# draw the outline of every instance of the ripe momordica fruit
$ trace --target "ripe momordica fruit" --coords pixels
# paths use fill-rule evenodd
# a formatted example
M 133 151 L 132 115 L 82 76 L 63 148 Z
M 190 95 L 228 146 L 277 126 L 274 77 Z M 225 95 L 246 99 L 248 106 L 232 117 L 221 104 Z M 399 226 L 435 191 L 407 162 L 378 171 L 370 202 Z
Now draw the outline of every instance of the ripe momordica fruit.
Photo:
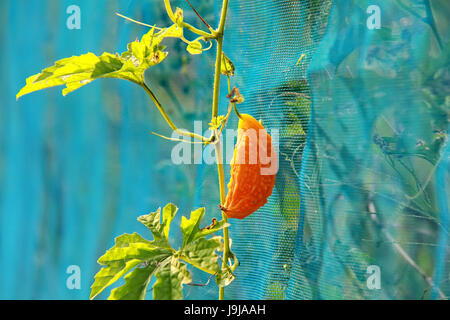
M 238 129 L 238 133 L 237 142 L 231 163 L 231 177 L 228 187 L 228 193 L 224 205 L 219 208 L 230 218 L 235 218 L 242 219 L 248 216 L 266 204 L 268 198 L 272 193 L 275 183 L 276 175 L 278 168 L 278 159 L 272 144 L 272 139 L 263 126 L 263 125 L 250 115 L 246 114 L 241 114 Z

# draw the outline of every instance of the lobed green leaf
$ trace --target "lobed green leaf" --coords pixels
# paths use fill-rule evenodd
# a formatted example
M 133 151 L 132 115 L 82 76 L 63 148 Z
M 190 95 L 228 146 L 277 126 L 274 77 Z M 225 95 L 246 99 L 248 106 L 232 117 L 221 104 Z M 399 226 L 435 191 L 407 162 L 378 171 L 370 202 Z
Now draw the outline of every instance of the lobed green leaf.
M 216 252 L 222 250 L 222 237 L 215 237 L 211 239 L 200 238 L 196 241 L 189 244 L 184 248 L 182 252 L 184 257 L 187 262 L 191 264 L 195 267 L 203 271 L 211 274 L 215 274 L 219 272 L 220 268 L 218 263 L 219 257 Z
M 183 248 L 190 243 L 195 241 L 200 238 L 207 236 L 229 226 L 225 221 L 215 222 L 210 226 L 206 228 L 200 229 L 199 227 L 204 217 L 205 213 L 205 208 L 200 208 L 191 212 L 190 220 L 183 216 L 181 223 L 181 228 L 183 235 Z
M 151 259 L 157 259 L 168 255 L 172 252 L 169 248 L 157 246 L 154 242 L 146 240 L 136 233 L 132 234 L 133 235 L 125 234 L 116 238 L 114 246 L 106 252 L 103 256 L 99 258 L 98 263 L 102 265 L 107 265 L 112 262 L 124 260 L 125 261 L 132 259 L 138 259 L 144 261 Z
M 97 79 L 104 78 L 115 78 L 122 79 L 138 83 L 144 82 L 144 72 L 149 68 L 161 62 L 167 55 L 160 44 L 164 37 L 164 33 L 154 34 L 154 28 L 142 37 L 141 41 L 136 41 L 128 44 L 128 50 L 121 55 L 108 53 L 104 53 L 100 56 L 90 53 L 63 59 L 56 62 L 54 66 L 45 69 L 40 73 L 30 77 L 26 80 L 26 84 L 19 92 L 16 96 L 17 99 L 29 93 L 52 87 L 64 85 L 66 86 L 62 93 L 64 96 L 88 84 Z
M 153 287 L 153 300 L 181 300 L 183 297 L 182 291 L 183 287 L 183 284 L 191 283 L 192 281 L 191 277 L 187 269 L 187 265 L 174 256 L 172 256 L 168 262 L 164 266 L 159 268 L 156 274 L 156 278 L 157 280 Z
M 132 234 L 125 234 L 116 238 L 114 246 L 106 252 L 103 256 L 99 258 L 98 263 L 105 266 L 96 274 L 94 283 L 91 288 L 90 300 L 94 298 L 108 287 L 125 275 L 135 267 L 140 264 L 149 261 L 157 262 L 166 259 L 174 252 L 166 247 L 161 248 L 155 245 L 154 242 L 146 240 L 136 233 Z
M 167 247 L 170 247 L 168 239 L 170 229 L 170 225 L 173 219 L 178 211 L 178 208 L 173 204 L 169 204 L 164 207 L 163 211 L 162 224 L 161 221 L 161 207 L 156 211 L 146 215 L 140 216 L 138 219 L 138 221 L 145 225 L 151 232 L 156 242 Z
M 221 221 L 213 223 L 211 226 L 201 229 L 197 232 L 195 234 L 192 241 L 195 241 L 200 238 L 205 237 L 209 235 L 219 231 L 226 227 L 229 227 L 230 225 L 229 223 L 225 223 L 224 219 L 223 221 L 222 219 Z
M 136 259 L 125 262 L 122 260 L 113 262 L 106 267 L 101 269 L 95 276 L 95 280 L 93 285 L 91 286 L 91 290 L 90 299 L 93 299 L 102 292 L 108 287 L 114 283 L 126 274 L 140 263 L 143 261 Z
M 143 268 L 137 267 L 131 272 L 127 274 L 124 278 L 125 284 L 119 287 L 112 290 L 108 300 L 144 300 L 146 295 L 147 289 L 151 279 L 157 269 L 157 264 L 152 264 L 148 266 Z
M 184 30 L 183 30 L 182 26 L 178 25 L 179 24 L 175 24 L 170 27 L 164 30 L 164 36 L 167 37 L 182 38 L 184 34 Z
M 154 240 L 150 241 L 145 239 L 136 233 L 121 235 L 115 239 L 115 245 L 99 258 L 98 263 L 104 266 L 97 274 L 91 289 L 91 299 L 96 297 L 107 288 L 123 277 L 126 284 L 112 290 L 109 299 L 114 300 L 131 300 L 144 299 L 147 288 L 153 276 L 157 279 L 153 287 L 154 299 L 172 300 L 182 298 L 182 289 L 184 284 L 191 282 L 191 277 L 187 269 L 187 265 L 181 259 L 199 269 L 211 274 L 218 274 L 223 283 L 232 282 L 227 275 L 220 271 L 218 251 L 222 250 L 222 237 L 214 237 L 208 240 L 205 237 L 227 226 L 224 221 L 217 222 L 216 218 L 211 225 L 203 229 L 199 227 L 205 215 L 205 209 L 201 208 L 192 212 L 189 220 L 182 216 L 181 229 L 183 236 L 183 247 L 178 251 L 174 250 L 169 243 L 170 226 L 178 210 L 174 204 L 168 204 L 164 208 L 138 218 L 153 234 Z

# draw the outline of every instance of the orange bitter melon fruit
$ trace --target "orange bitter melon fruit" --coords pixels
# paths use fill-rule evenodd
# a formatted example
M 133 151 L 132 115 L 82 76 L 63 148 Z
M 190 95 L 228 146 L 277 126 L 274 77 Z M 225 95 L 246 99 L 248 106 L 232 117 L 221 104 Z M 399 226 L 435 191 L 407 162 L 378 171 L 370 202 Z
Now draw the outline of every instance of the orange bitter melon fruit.
M 241 113 L 238 128 L 238 134 L 237 141 L 231 163 L 231 177 L 228 186 L 228 192 L 224 204 L 220 206 L 221 210 L 230 218 L 242 219 L 248 216 L 266 204 L 268 198 L 272 193 L 275 183 L 278 166 L 278 160 L 273 146 L 271 137 L 260 122 L 250 115 Z

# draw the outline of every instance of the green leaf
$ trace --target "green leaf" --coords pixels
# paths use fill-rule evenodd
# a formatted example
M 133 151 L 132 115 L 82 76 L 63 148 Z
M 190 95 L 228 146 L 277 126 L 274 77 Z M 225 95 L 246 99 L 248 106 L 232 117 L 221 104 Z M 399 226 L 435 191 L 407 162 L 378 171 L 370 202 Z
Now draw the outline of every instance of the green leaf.
M 176 24 L 182 27 L 184 19 L 184 14 L 182 9 L 178 7 L 177 6 L 174 16 L 175 16 L 175 20 Z
M 155 212 L 145 215 L 139 217 L 138 221 L 142 223 L 151 231 L 156 242 L 160 242 L 160 246 L 161 245 L 169 246 L 168 238 L 170 229 L 170 225 L 172 221 L 178 210 L 178 208 L 173 204 L 169 204 L 164 207 L 163 212 L 163 223 L 161 223 L 161 207 Z
M 190 42 L 187 48 L 187 50 L 190 54 L 195 55 L 201 54 L 203 53 L 203 49 L 202 44 L 198 41 L 192 41 L 194 42 Z
M 225 223 L 225 222 L 223 219 L 222 221 L 216 222 L 212 224 L 212 225 L 205 228 L 201 229 L 195 233 L 193 240 L 194 241 L 198 239 L 214 233 L 221 230 L 226 227 L 229 227 L 230 225 L 229 223 Z
M 122 277 L 125 279 L 125 284 L 112 290 L 109 299 L 114 300 L 129 300 L 144 299 L 149 283 L 154 275 L 157 279 L 153 289 L 154 299 L 181 299 L 183 284 L 191 283 L 191 277 L 187 269 L 186 262 L 199 269 L 211 274 L 220 274 L 219 257 L 217 252 L 222 250 L 222 237 L 215 237 L 211 239 L 205 239 L 205 237 L 227 226 L 224 221 L 218 222 L 215 218 L 211 225 L 202 229 L 198 228 L 205 215 L 205 209 L 201 208 L 192 212 L 189 220 L 182 216 L 181 228 L 183 235 L 183 246 L 179 251 L 175 251 L 169 243 L 170 226 L 178 210 L 174 204 L 168 204 L 164 208 L 138 218 L 153 234 L 154 241 L 146 240 L 137 233 L 121 235 L 115 239 L 115 245 L 99 258 L 98 263 L 104 266 L 97 274 L 91 292 L 91 300 Z M 227 283 L 231 281 L 225 274 L 218 277 L 224 278 L 221 283 Z
M 200 208 L 196 210 L 191 212 L 191 215 L 189 221 L 186 217 L 182 217 L 181 225 L 180 225 L 183 235 L 183 247 L 184 247 L 191 242 L 193 242 L 195 236 L 200 230 L 199 226 L 205 214 L 205 208 Z
M 178 211 L 178 207 L 177 207 L 173 204 L 169 203 L 171 204 L 166 205 L 163 210 L 163 227 L 164 235 L 168 240 L 170 228 L 170 225 L 173 219 Z
M 164 227 L 161 223 L 161 208 L 158 208 L 158 210 L 149 214 L 138 217 L 138 221 L 145 225 L 151 232 L 152 233 L 155 240 L 156 241 L 160 241 L 164 239 L 165 239 L 164 232 Z
M 150 260 L 153 261 L 161 261 L 168 258 L 172 253 L 171 249 L 156 247 L 154 243 L 143 238 L 135 232 L 133 235 L 125 234 L 116 238 L 115 245 L 104 254 L 98 261 L 98 263 L 105 266 L 96 274 L 94 283 L 91 288 L 90 300 L 94 298 L 109 286 L 113 284 L 139 264 Z
M 141 41 L 135 41 L 128 44 L 128 51 L 124 52 L 121 56 L 125 61 L 124 67 L 120 70 L 126 72 L 130 72 L 138 76 L 140 82 L 142 82 L 145 70 L 161 62 L 167 55 L 167 53 L 162 51 L 164 47 L 160 45 L 165 36 L 163 33 L 154 34 L 154 29 L 152 29 L 142 37 Z
M 94 299 L 97 295 L 104 291 L 107 287 L 113 284 L 132 269 L 143 261 L 137 259 L 133 259 L 125 263 L 124 261 L 117 261 L 112 263 L 107 267 L 100 270 L 95 276 L 95 281 L 91 288 L 91 292 L 90 299 Z
M 75 56 L 57 61 L 54 66 L 43 70 L 42 73 L 29 77 L 26 81 L 26 86 L 22 88 L 16 97 L 18 99 L 22 96 L 32 92 L 52 87 L 67 84 L 66 88 L 63 92 L 63 96 L 74 90 L 89 83 L 95 79 L 106 76 L 121 69 L 124 63 L 121 58 L 105 52 L 102 56 L 98 57 L 92 53 L 88 53 L 80 56 Z
M 142 268 L 138 267 L 124 277 L 126 283 L 120 287 L 116 288 L 112 290 L 108 300 L 144 300 L 147 290 L 150 281 L 156 270 L 156 264 L 150 264 L 152 265 Z
M 190 283 L 192 282 L 191 277 L 187 268 L 186 264 L 182 262 L 176 257 L 172 256 L 169 260 L 168 263 L 158 269 L 156 276 L 157 280 L 153 287 L 153 296 L 154 300 L 181 300 L 183 297 L 182 291 L 183 287 L 183 284 Z
M 223 74 L 229 76 L 234 76 L 235 74 L 235 67 L 232 61 L 223 53 L 222 55 L 221 72 Z
M 160 44 L 164 37 L 163 35 L 155 35 L 153 29 L 143 36 L 141 41 L 136 41 L 128 44 L 128 50 L 121 55 L 108 53 L 104 53 L 100 56 L 90 53 L 79 56 L 75 56 L 57 61 L 54 66 L 45 69 L 40 73 L 30 77 L 26 80 L 26 84 L 19 92 L 16 96 L 17 99 L 27 94 L 40 90 L 57 86 L 65 85 L 66 87 L 62 92 L 64 96 L 88 84 L 97 79 L 104 78 L 117 78 L 139 83 L 144 82 L 144 74 L 145 70 L 161 62 L 167 55 Z
M 222 241 L 222 237 L 215 237 L 211 239 L 200 238 L 196 241 L 189 244 L 183 249 L 183 256 L 187 262 L 191 264 L 195 267 L 205 272 L 212 274 L 216 274 L 220 269 L 218 262 L 219 257 L 216 251 L 221 251 Z
M 172 253 L 171 249 L 158 247 L 154 242 L 146 240 L 136 233 L 132 234 L 133 235 L 125 234 L 116 238 L 114 246 L 106 252 L 103 256 L 99 258 L 98 263 L 106 266 L 112 262 L 124 260 L 138 259 L 142 260 L 157 259 L 164 257 Z
M 232 259 L 232 264 L 227 264 L 226 267 L 216 274 L 216 283 L 217 283 L 219 287 L 225 287 L 231 284 L 235 279 L 236 278 L 233 272 L 239 266 L 239 262 L 236 256 L 233 252 L 229 251 L 229 259 Z M 231 238 L 230 240 L 230 247 L 231 245 Z
M 204 217 L 205 213 L 205 208 L 200 208 L 191 212 L 190 220 L 183 216 L 182 219 L 180 226 L 183 234 L 183 248 L 188 244 L 195 241 L 200 238 L 207 236 L 229 226 L 229 224 L 226 224 L 223 220 L 219 222 L 214 221 L 212 225 L 208 227 L 201 229 L 199 227 Z
M 175 24 L 170 27 L 164 30 L 163 32 L 165 37 L 171 37 L 178 38 L 182 38 L 184 33 L 183 31 L 183 27 L 177 24 Z
M 210 130 L 219 129 L 221 125 L 222 125 L 226 118 L 226 116 L 221 115 L 217 117 L 213 117 L 212 121 L 209 124 Z
M 182 39 L 184 34 L 183 30 L 183 26 L 184 14 L 182 9 L 178 8 L 177 7 L 175 14 L 174 13 L 175 20 L 175 24 L 170 27 L 163 30 L 163 33 L 164 37 L 173 37 Z

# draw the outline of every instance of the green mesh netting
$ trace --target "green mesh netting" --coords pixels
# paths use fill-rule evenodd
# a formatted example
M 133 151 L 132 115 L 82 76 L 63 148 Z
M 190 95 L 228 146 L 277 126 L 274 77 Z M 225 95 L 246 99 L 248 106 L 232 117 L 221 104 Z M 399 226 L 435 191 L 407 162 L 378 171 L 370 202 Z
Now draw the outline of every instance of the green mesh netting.
M 402 299 L 443 298 L 449 295 L 448 181 L 448 143 L 445 150 L 449 120 L 449 54 L 448 21 L 449 5 L 441 1 L 394 1 L 388 2 L 356 1 L 278 1 L 240 1 L 231 5 L 226 47 L 238 70 L 237 82 L 247 99 L 241 110 L 263 120 L 268 129 L 277 128 L 280 133 L 279 149 L 280 167 L 274 192 L 267 205 L 244 221 L 233 221 L 231 232 L 234 250 L 242 262 L 227 297 L 243 299 Z M 366 10 L 372 5 L 379 5 L 381 17 L 381 29 L 369 29 L 367 22 L 373 13 Z M 367 284 L 374 267 L 379 268 L 381 281 L 379 290 Z

